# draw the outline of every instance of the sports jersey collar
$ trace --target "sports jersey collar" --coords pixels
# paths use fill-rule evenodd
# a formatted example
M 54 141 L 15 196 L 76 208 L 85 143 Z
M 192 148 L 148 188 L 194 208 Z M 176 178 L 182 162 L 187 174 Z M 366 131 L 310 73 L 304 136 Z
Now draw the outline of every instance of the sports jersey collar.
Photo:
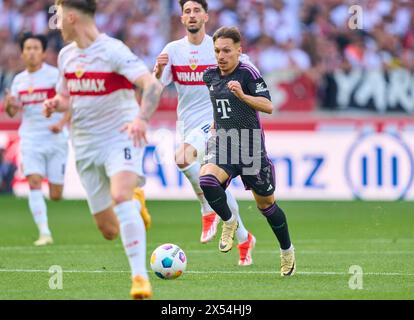
M 26 68 L 26 73 L 31 76 L 35 75 L 40 72 L 45 68 L 45 63 L 43 62 L 40 68 L 36 71 L 31 73 L 32 72 L 29 72 Z
M 192 44 L 189 40 L 187 35 L 185 38 L 189 45 L 196 47 L 199 47 L 203 45 L 208 40 L 209 36 L 210 35 L 206 34 L 205 35 L 201 43 L 198 45 Z
M 91 45 L 86 48 L 79 48 L 76 43 L 75 41 L 74 43 L 77 49 L 83 52 L 86 51 L 90 50 L 92 48 L 103 39 L 108 36 L 105 34 L 107 33 L 100 33 L 93 43 L 91 43 Z
M 222 78 L 222 79 L 230 77 L 236 73 L 240 67 L 242 63 L 242 62 L 239 61 L 238 65 L 237 66 L 233 71 L 231 74 L 223 76 L 221 73 L 221 71 L 219 67 L 218 67 L 220 78 Z

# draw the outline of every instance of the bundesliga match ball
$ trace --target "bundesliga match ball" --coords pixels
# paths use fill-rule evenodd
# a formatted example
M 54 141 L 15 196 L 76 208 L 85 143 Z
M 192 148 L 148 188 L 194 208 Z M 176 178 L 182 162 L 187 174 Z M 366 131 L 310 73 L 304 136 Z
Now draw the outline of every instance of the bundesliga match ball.
M 164 244 L 155 249 L 152 254 L 150 263 L 152 269 L 159 278 L 164 279 L 175 279 L 179 277 L 183 274 L 186 269 L 187 261 L 186 255 L 182 249 L 176 245 L 172 244 Z

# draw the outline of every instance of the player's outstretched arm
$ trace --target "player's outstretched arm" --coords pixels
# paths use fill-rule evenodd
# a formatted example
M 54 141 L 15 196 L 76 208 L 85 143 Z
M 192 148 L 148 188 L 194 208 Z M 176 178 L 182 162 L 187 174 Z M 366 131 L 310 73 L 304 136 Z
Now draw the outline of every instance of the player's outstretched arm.
M 69 97 L 59 94 L 57 94 L 54 98 L 45 100 L 43 104 L 43 114 L 48 118 L 55 112 L 66 112 L 70 109 Z
M 6 92 L 4 104 L 6 113 L 12 118 L 15 117 L 18 112 L 22 107 L 22 104 L 16 97 L 12 96 L 8 89 Z
M 247 104 L 252 108 L 260 112 L 271 114 L 273 113 L 273 107 L 272 102 L 268 99 L 264 97 L 259 97 L 248 95 L 244 93 L 240 83 L 237 81 L 231 81 L 228 83 L 228 87 L 233 94 L 237 96 L 240 100 Z

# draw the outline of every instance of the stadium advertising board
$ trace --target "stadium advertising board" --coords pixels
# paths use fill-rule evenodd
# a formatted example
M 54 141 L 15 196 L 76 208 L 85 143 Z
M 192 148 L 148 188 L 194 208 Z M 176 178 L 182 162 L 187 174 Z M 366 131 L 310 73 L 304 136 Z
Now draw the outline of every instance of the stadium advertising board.
M 266 131 L 266 143 L 270 158 L 276 164 L 277 195 L 279 199 L 346 200 L 360 199 L 365 200 L 396 200 L 403 199 L 414 200 L 414 130 L 400 133 L 396 132 L 318 131 L 296 131 L 290 132 Z M 150 138 L 151 144 L 146 148 L 144 167 L 147 177 L 146 193 L 149 199 L 193 199 L 193 192 L 190 185 L 181 173 L 177 170 L 174 160 L 175 131 L 167 129 L 160 129 L 151 133 Z M 84 198 L 85 194 L 76 172 L 72 150 L 66 177 L 65 196 L 69 198 Z M 251 199 L 251 194 L 245 191 L 240 180 L 236 179 L 230 187 L 239 199 Z M 18 195 L 26 195 L 28 186 L 22 180 L 16 179 L 15 190 Z

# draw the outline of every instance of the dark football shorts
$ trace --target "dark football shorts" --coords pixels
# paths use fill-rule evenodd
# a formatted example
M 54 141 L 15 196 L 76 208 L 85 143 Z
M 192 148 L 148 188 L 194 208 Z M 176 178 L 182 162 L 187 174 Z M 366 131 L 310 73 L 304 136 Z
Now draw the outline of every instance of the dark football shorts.
M 254 191 L 258 195 L 264 197 L 270 196 L 274 194 L 276 185 L 275 182 L 275 172 L 273 163 L 268 159 L 264 157 L 261 161 L 261 167 L 259 171 L 255 174 L 249 175 L 244 174 L 244 169 L 249 168 L 245 165 L 239 164 L 221 164 L 215 161 L 215 156 L 205 162 L 215 164 L 226 172 L 229 176 L 229 178 L 223 186 L 225 189 L 228 187 L 232 180 L 239 176 L 240 176 L 246 190 L 250 190 Z

